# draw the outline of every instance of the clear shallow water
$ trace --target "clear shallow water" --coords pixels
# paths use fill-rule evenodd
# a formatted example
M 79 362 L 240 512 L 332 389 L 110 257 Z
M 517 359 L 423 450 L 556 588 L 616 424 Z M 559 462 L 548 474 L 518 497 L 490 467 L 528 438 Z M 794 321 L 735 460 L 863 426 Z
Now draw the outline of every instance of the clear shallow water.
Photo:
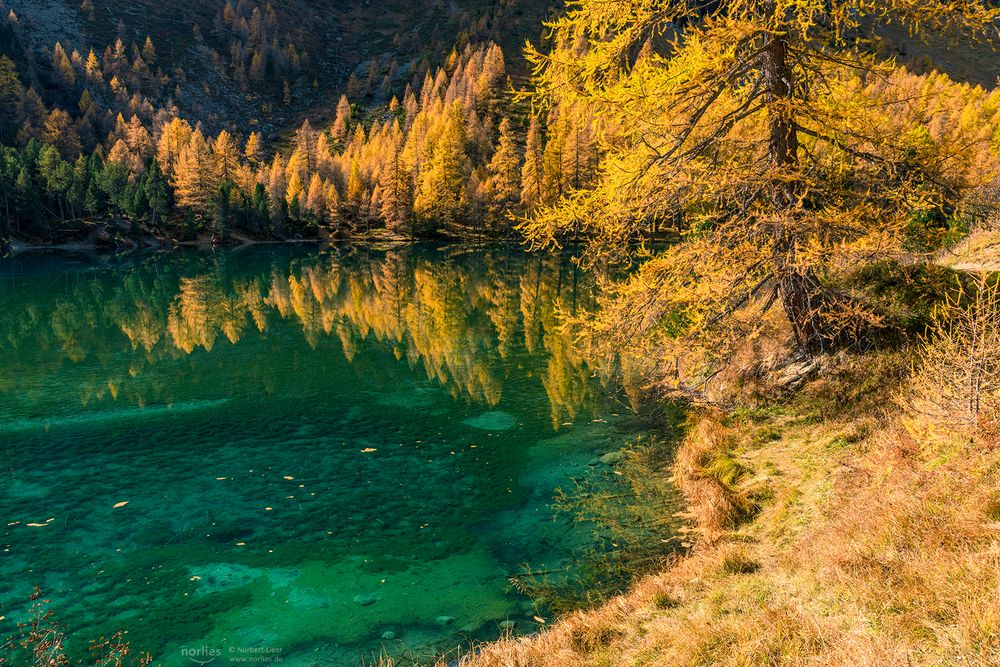
M 354 665 L 380 651 L 422 653 L 499 635 L 500 623 L 513 619 L 524 632 L 535 628 L 531 603 L 509 589 L 507 577 L 527 562 L 540 569 L 563 567 L 577 539 L 549 508 L 554 489 L 586 474 L 592 457 L 622 447 L 640 427 L 604 390 L 559 328 L 558 312 L 572 312 L 595 297 L 587 277 L 559 256 L 532 257 L 507 249 L 461 252 L 443 247 L 318 253 L 281 248 L 97 260 L 24 257 L 0 262 L 0 617 L 0 634 L 10 634 L 33 586 L 40 586 L 77 644 L 124 628 L 134 646 L 152 652 L 159 664 L 234 663 L 250 658 L 289 665 Z

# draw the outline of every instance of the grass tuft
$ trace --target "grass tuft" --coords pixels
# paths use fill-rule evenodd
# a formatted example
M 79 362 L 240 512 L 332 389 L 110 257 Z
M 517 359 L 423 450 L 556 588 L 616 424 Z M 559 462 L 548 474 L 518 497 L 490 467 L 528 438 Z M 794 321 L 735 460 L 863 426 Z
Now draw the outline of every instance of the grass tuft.
M 731 576 L 753 574 L 759 571 L 761 567 L 760 563 L 752 558 L 744 549 L 737 549 L 726 552 L 722 559 L 720 569 L 723 574 Z

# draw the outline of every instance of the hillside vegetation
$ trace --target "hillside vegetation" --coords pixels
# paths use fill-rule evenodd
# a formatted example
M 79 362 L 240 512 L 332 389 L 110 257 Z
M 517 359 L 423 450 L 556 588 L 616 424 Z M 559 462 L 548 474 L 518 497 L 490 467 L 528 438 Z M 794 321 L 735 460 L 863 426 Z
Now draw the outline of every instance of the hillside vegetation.
M 355 69 L 337 103 L 287 134 L 217 130 L 172 104 L 186 93 L 164 91 L 156 45 L 115 43 L 103 56 L 54 47 L 36 88 L 30 63 L 1 58 L 0 199 L 8 236 L 52 241 L 91 231 L 95 219 L 115 243 L 153 238 L 163 242 L 271 238 L 519 238 L 538 251 L 576 243 L 606 289 L 600 303 L 568 313 L 561 326 L 568 351 L 629 395 L 666 398 L 688 407 L 691 417 L 672 467 L 652 470 L 645 483 L 671 476 L 689 503 L 683 553 L 667 572 L 632 571 L 638 583 L 610 601 L 551 623 L 540 615 L 538 634 L 484 645 L 462 659 L 469 665 L 1000 664 L 997 540 L 1000 505 L 997 448 L 1000 416 L 1000 299 L 995 275 L 995 230 L 1000 214 L 1000 92 L 986 62 L 1000 31 L 1000 9 L 991 1 L 744 0 L 728 2 L 570 0 L 547 26 L 546 40 L 527 46 L 531 85 L 512 95 L 511 53 L 466 31 L 438 64 Z M 261 75 L 290 115 L 322 55 L 262 13 L 258 31 L 252 1 L 221 8 L 219 34 L 199 40 L 235 39 L 215 64 L 219 79 L 234 87 Z M 481 27 L 488 37 L 526 6 L 502 1 Z M 18 18 L 7 18 L 0 44 L 20 44 Z M 376 22 L 367 28 L 404 45 L 407 38 Z
M 648 248 L 648 258 L 593 314 L 576 322 L 580 336 L 605 360 L 607 374 L 689 402 L 692 415 L 671 471 L 688 504 L 690 551 L 664 572 L 652 574 L 606 604 L 539 626 L 539 635 L 479 647 L 463 659 L 465 665 L 827 665 L 1000 664 L 1000 605 L 997 598 L 997 512 L 998 302 L 995 276 L 943 273 L 934 261 L 973 271 L 985 269 L 997 214 L 998 152 L 996 82 L 981 76 L 988 89 L 885 59 L 886 34 L 903 35 L 926 54 L 953 52 L 995 38 L 1000 16 L 991 3 L 855 2 L 625 3 L 618 7 L 581 0 L 553 25 L 553 49 L 534 53 L 537 102 L 554 110 L 549 117 L 600 118 L 601 148 L 592 180 L 540 205 L 522 228 L 536 247 L 548 247 L 578 236 L 589 240 L 590 259 L 596 266 L 622 256 L 635 240 L 665 229 L 676 236 L 668 248 Z M 678 41 L 660 45 L 662 34 L 675 34 Z
M 307 113 L 314 122 L 332 122 L 336 101 L 345 90 L 357 103 L 388 102 L 391 92 L 401 97 L 406 84 L 420 79 L 429 66 L 440 64 L 452 49 L 493 39 L 514 55 L 527 38 L 536 38 L 552 3 L 542 0 L 465 0 L 457 3 L 438 0 L 389 0 L 379 3 L 377 12 L 367 0 L 335 0 L 266 2 L 262 0 L 163 1 L 79 0 L 3 0 L 1 13 L 15 12 L 18 44 L 3 49 L 23 67 L 24 80 L 39 89 L 45 99 L 59 95 L 46 75 L 53 48 L 58 43 L 68 53 L 79 52 L 84 59 L 90 49 L 100 56 L 119 41 L 133 54 L 150 37 L 156 49 L 156 61 L 145 64 L 164 81 L 163 91 L 133 81 L 129 91 L 148 96 L 155 107 L 176 105 L 179 113 L 215 132 L 252 126 L 266 135 L 279 134 Z
M 710 414 L 695 418 L 674 470 L 691 506 L 691 515 L 700 534 L 697 547 L 670 570 L 641 580 L 632 591 L 594 610 L 572 614 L 535 637 L 488 644 L 462 664 L 487 667 L 634 665 L 865 665 L 1000 664 L 996 551 L 999 487 L 997 450 L 987 441 L 965 446 L 943 461 L 900 426 L 898 412 L 879 406 L 894 387 L 873 384 L 864 409 L 853 413 L 802 398 L 786 407 L 725 418 Z M 748 471 L 731 487 L 709 463 L 726 450 Z M 740 512 L 725 512 L 734 498 L 749 497 L 761 504 L 752 521 L 731 520 Z M 841 380 L 852 384 L 870 381 L 872 359 L 850 361 L 854 368 Z M 829 383 L 806 388 L 821 395 L 833 389 L 850 392 L 850 386 Z M 883 368 L 892 369 L 900 360 L 882 359 Z

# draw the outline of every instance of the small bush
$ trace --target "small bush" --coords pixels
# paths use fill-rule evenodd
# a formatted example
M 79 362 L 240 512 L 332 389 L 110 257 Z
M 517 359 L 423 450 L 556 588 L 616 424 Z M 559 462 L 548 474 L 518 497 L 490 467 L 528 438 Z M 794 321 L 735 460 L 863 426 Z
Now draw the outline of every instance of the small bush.
M 587 622 L 580 621 L 574 624 L 571 634 L 571 644 L 575 650 L 584 653 L 592 653 L 607 646 L 616 639 L 621 636 L 622 632 L 618 624 L 612 619 L 608 619 L 601 615 L 594 615 L 587 618 Z
M 993 522 L 1000 522 L 1000 497 L 992 497 L 987 504 L 984 513 L 987 519 Z
M 55 619 L 52 611 L 47 608 L 47 600 L 42 599 L 41 591 L 36 588 L 30 598 L 31 604 L 28 620 L 18 624 L 19 635 L 0 644 L 0 666 L 32 665 L 36 667 L 61 667 L 66 665 L 83 663 L 95 667 L 149 667 L 152 663 L 152 656 L 144 653 L 134 654 L 120 631 L 108 639 L 103 637 L 91 643 L 89 660 L 71 659 L 65 651 L 66 636 L 62 627 Z
M 739 575 L 753 574 L 760 570 L 760 563 L 752 559 L 743 549 L 739 549 L 727 552 L 724 556 L 721 565 L 721 572 L 726 575 L 734 576 Z
M 782 436 L 780 431 L 773 427 L 763 427 L 754 434 L 753 441 L 755 445 L 763 445 L 780 440 Z
M 691 519 L 702 539 L 713 542 L 724 530 L 729 530 L 753 518 L 759 510 L 759 490 L 746 488 L 744 482 L 753 472 L 737 458 L 735 451 L 735 429 L 726 427 L 715 415 L 703 415 L 689 430 L 687 437 L 678 452 L 674 468 L 676 482 L 688 502 L 688 509 L 685 516 Z
M 669 609 L 673 609 L 679 606 L 680 602 L 669 592 L 664 590 L 656 593 L 652 600 L 652 604 L 658 609 L 664 610 Z
M 961 298 L 950 302 L 941 310 L 920 351 L 918 368 L 902 401 L 907 414 L 903 423 L 914 439 L 940 457 L 948 458 L 962 447 L 973 444 L 988 444 L 995 441 L 1000 420 L 1000 290 L 995 281 L 981 275 L 972 289 L 964 292 Z

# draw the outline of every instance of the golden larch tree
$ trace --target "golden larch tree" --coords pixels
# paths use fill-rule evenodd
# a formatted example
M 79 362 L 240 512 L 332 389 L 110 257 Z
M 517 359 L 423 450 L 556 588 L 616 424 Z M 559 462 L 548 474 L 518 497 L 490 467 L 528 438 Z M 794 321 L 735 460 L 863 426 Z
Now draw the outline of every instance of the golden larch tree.
M 905 26 L 914 34 L 933 34 L 941 37 L 987 38 L 996 33 L 1000 10 L 981 0 L 736 0 L 729 2 L 677 0 L 572 0 L 564 16 L 552 23 L 552 49 L 546 53 L 528 49 L 535 68 L 536 103 L 547 108 L 557 127 L 544 154 L 545 168 L 556 167 L 566 135 L 557 128 L 574 106 L 603 121 L 597 182 L 568 191 L 522 226 L 535 245 L 553 244 L 579 230 L 591 239 L 591 255 L 616 256 L 651 229 L 671 229 L 680 241 L 657 254 L 623 290 L 617 309 L 602 323 L 625 344 L 654 329 L 701 343 L 719 359 L 727 345 L 754 333 L 771 307 L 783 308 L 796 349 L 807 358 L 860 338 L 881 322 L 880 309 L 842 280 L 853 270 L 904 251 L 915 219 L 955 217 L 972 214 L 966 194 L 991 175 L 964 168 L 962 156 L 974 146 L 935 136 L 931 120 L 913 111 L 910 92 L 892 82 L 896 64 L 877 60 L 878 32 L 888 24 Z M 545 173 L 550 189 L 566 181 Z

